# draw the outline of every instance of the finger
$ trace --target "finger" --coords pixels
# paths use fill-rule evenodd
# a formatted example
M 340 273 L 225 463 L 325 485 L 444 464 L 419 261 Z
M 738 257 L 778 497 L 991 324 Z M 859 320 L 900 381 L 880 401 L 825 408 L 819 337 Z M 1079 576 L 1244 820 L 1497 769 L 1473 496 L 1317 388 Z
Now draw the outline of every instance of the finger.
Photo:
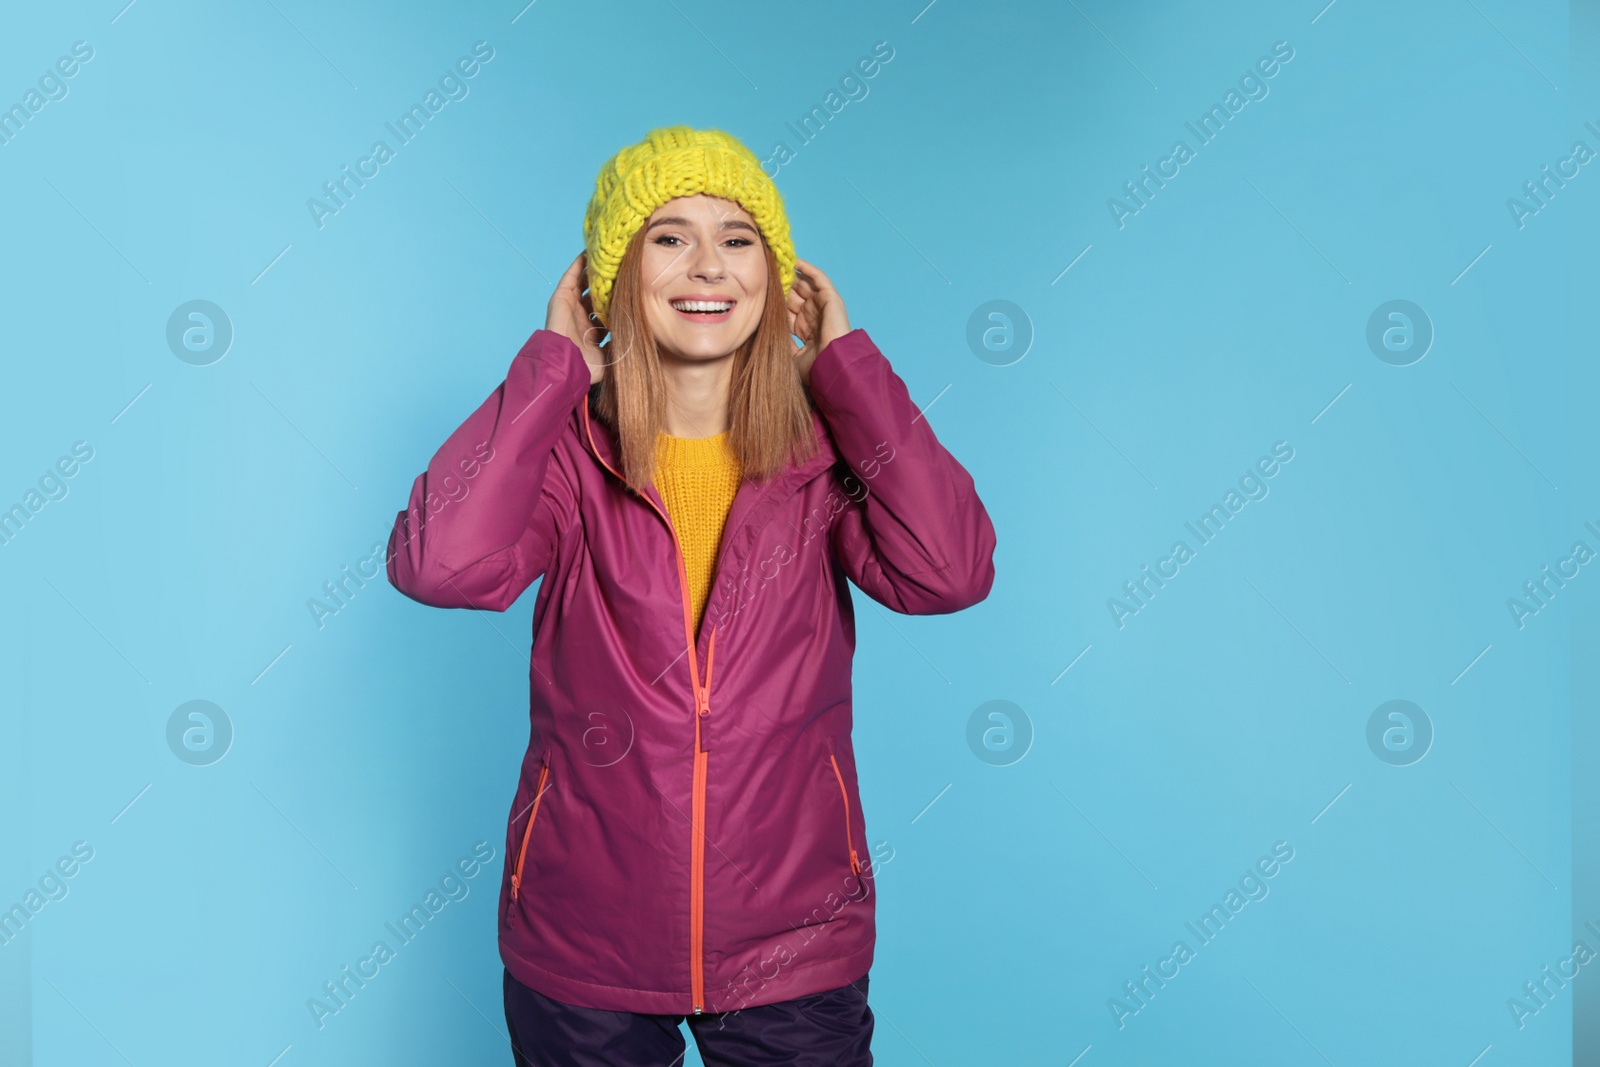
M 558 283 L 558 289 L 570 283 L 576 283 L 586 269 L 584 253 L 580 252 L 563 274 Z

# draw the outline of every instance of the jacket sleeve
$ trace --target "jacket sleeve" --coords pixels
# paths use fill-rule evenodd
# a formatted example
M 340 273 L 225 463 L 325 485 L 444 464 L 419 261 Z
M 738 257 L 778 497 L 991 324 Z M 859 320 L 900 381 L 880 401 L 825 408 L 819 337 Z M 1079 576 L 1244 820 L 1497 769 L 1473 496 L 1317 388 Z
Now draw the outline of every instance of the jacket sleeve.
M 586 398 L 591 373 L 576 344 L 561 335 L 540 328 L 516 354 L 503 382 L 445 441 L 412 486 L 407 509 L 397 514 L 386 551 L 389 583 L 411 599 L 436 607 L 465 607 L 504 611 L 546 570 L 560 533 L 576 513 L 576 491 L 561 466 L 550 457 L 574 407 Z
M 903 614 L 952 613 L 984 600 L 994 583 L 995 530 L 968 471 L 938 442 L 928 421 L 912 401 L 904 383 L 863 329 L 856 329 L 830 343 L 815 359 L 810 376 L 811 394 L 852 477 L 845 477 L 840 490 L 847 498 L 829 526 L 832 549 L 851 581 L 878 603 Z

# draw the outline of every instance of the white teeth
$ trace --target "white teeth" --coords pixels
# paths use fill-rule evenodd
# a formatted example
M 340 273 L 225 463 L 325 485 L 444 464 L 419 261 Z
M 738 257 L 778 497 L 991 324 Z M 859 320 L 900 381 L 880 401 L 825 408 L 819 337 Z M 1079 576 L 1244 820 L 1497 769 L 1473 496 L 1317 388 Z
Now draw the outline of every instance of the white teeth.
M 671 306 L 678 310 L 686 311 L 721 312 L 731 310 L 733 304 L 729 302 L 685 301 L 672 301 Z

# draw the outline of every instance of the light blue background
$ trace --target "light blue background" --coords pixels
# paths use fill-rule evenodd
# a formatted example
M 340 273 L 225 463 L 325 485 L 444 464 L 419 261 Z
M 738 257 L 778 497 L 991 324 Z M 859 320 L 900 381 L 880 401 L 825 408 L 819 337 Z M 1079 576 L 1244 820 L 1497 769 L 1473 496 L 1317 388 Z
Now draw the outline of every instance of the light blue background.
M 958 616 L 901 618 L 858 595 L 857 742 L 869 836 L 896 851 L 883 871 L 872 991 L 880 1064 L 1569 1064 L 1585 970 L 1520 1030 L 1505 1004 L 1600 917 L 1600 894 L 1574 902 L 1573 781 L 1595 768 L 1571 748 L 1574 708 L 1593 718 L 1595 678 L 1574 675 L 1573 606 L 1595 613 L 1590 566 L 1519 631 L 1505 602 L 1600 520 L 1593 456 L 1593 256 L 1600 164 L 1591 164 L 1520 230 L 1505 203 L 1600 123 L 1592 28 L 1574 42 L 1567 4 L 1502 0 L 1189 4 L 731 4 L 159 3 L 17 7 L 0 33 L 0 105 L 20 97 L 78 39 L 95 55 L 0 153 L 7 405 L 0 430 L 0 506 L 10 506 L 78 439 L 95 455 L 0 553 L 5 711 L 0 904 L 9 905 L 79 839 L 95 856 L 1 953 L 0 1039 L 10 1064 L 507 1063 L 493 907 L 503 856 L 320 1031 L 305 1006 L 480 839 L 498 847 L 524 743 L 530 591 L 505 615 L 424 609 L 377 579 L 319 628 L 306 602 L 380 543 L 433 450 L 497 384 L 580 245 L 582 212 L 603 159 L 658 124 L 722 127 L 766 157 L 779 139 L 797 152 L 778 173 L 800 254 L 824 268 L 976 482 L 999 532 L 993 595 Z M 322 229 L 305 206 L 480 39 L 495 58 Z M 1122 629 L 1105 605 L 1280 440 L 1295 458 Z M 1295 57 L 1122 229 L 1106 206 L 1279 40 Z M 1295 858 L 1122 1029 L 1108 1005 L 1279 841 Z M 171 311 L 197 297 L 224 307 L 237 333 L 226 358 L 202 368 L 177 360 L 163 338 Z M 1437 334 L 1425 359 L 1395 368 L 1366 348 L 1368 314 L 1397 297 L 1424 307 Z M 193 768 L 168 751 L 166 719 L 191 698 L 223 706 L 237 734 L 221 762 Z M 1366 746 L 1368 715 L 1395 697 L 1420 704 L 1437 733 L 1420 763 L 1391 767 Z M 996 768 L 967 748 L 968 716 L 996 698 L 1020 705 L 1035 734 L 1021 761 Z M 1024 308 L 1034 339 L 1021 361 L 996 367 L 967 348 L 968 316 L 994 298 Z M 882 40 L 895 55 L 809 145 L 788 129 Z

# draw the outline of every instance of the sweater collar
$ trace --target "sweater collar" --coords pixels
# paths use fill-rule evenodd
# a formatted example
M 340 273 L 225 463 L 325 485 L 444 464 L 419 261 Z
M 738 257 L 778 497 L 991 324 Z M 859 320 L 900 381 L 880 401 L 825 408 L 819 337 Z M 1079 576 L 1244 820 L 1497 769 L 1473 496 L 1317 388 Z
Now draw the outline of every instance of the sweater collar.
M 810 412 L 817 439 L 817 452 L 810 458 L 800 463 L 790 462 L 768 482 L 762 494 L 773 492 L 785 495 L 798 489 L 817 475 L 830 468 L 841 459 L 820 413 L 813 407 Z M 574 416 L 579 436 L 588 452 L 621 480 L 620 443 L 614 433 L 592 412 L 598 388 L 592 388 Z M 637 492 L 638 488 L 627 482 Z

